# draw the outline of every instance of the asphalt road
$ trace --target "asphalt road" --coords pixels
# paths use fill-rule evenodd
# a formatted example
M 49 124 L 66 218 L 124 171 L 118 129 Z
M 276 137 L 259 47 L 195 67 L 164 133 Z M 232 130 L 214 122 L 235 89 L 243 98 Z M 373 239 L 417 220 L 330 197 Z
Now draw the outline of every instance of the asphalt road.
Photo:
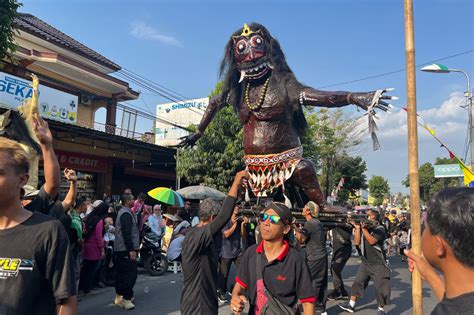
M 149 315 L 164 314 L 179 314 L 182 277 L 181 273 L 176 274 L 168 273 L 160 277 L 151 277 L 141 270 L 135 288 L 135 310 L 127 311 L 121 309 L 113 304 L 115 292 L 113 288 L 108 288 L 95 290 L 89 295 L 81 298 L 78 308 L 80 315 L 89 315 L 124 314 L 124 313 Z M 391 278 L 391 305 L 385 307 L 387 314 L 412 314 L 411 283 L 411 278 L 405 263 L 401 262 L 399 257 L 389 257 L 392 269 Z M 372 283 L 370 283 L 364 298 L 359 300 L 356 306 L 357 314 L 376 314 L 377 307 Z M 346 286 L 349 290 L 357 272 L 358 262 L 356 257 L 351 257 L 343 272 Z M 429 287 L 425 286 L 423 290 L 423 304 L 424 314 L 429 314 L 437 303 L 436 298 Z M 329 314 L 348 314 L 340 309 L 337 305 L 341 301 L 328 301 L 327 310 Z M 230 310 L 228 305 L 220 305 L 219 314 L 231 314 Z M 332 290 L 332 280 L 329 276 L 329 289 Z

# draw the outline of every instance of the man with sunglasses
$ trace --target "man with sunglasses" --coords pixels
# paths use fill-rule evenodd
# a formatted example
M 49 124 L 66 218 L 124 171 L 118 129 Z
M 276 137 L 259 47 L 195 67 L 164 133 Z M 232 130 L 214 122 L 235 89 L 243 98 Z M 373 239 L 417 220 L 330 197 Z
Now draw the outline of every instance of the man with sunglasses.
M 311 280 L 309 270 L 300 253 L 295 249 L 290 247 L 287 240 L 291 229 L 292 216 L 291 210 L 282 203 L 272 202 L 264 209 L 259 228 L 262 239 L 260 244 L 249 247 L 242 258 L 236 278 L 236 283 L 233 290 L 231 304 L 231 311 L 239 315 L 243 310 L 247 301 L 250 301 L 249 314 L 299 314 L 298 307 L 298 300 L 302 303 L 304 314 L 314 314 L 315 295 L 311 285 Z

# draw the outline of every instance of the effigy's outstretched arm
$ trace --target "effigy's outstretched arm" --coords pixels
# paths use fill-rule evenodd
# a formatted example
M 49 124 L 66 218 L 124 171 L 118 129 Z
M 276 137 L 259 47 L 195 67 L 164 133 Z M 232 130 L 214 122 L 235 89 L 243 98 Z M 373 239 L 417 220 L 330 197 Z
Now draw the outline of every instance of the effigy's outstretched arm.
M 389 110 L 390 104 L 382 100 L 396 99 L 395 97 L 384 95 L 385 92 L 391 91 L 391 89 L 387 89 L 370 92 L 358 92 L 336 91 L 325 91 L 319 90 L 309 87 L 304 87 L 299 95 L 299 101 L 300 105 L 326 107 L 340 107 L 352 104 L 356 105 L 366 110 L 371 109 L 378 108 L 385 111 Z
M 181 138 L 182 141 L 180 142 L 179 146 L 184 148 L 191 147 L 199 140 L 206 128 L 220 109 L 221 109 L 226 105 L 225 102 L 222 102 L 222 96 L 223 95 L 219 94 L 214 96 L 210 98 L 209 104 L 197 128 L 196 132 L 187 136 Z

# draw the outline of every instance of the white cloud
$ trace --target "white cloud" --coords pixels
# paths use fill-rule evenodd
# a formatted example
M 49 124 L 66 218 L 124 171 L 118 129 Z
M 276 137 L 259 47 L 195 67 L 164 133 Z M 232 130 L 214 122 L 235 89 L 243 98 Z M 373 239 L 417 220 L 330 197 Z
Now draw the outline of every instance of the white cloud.
M 459 92 L 455 92 L 450 95 L 449 99 L 445 100 L 440 106 L 418 111 L 419 115 L 430 128 L 434 129 L 437 135 L 447 136 L 448 135 L 457 134 L 466 130 L 467 114 L 466 110 L 460 107 L 465 100 L 463 94 Z M 380 141 L 386 140 L 390 141 L 390 138 L 407 137 L 407 113 L 403 110 L 396 110 L 390 114 L 386 113 L 379 113 L 376 120 L 379 131 L 377 133 Z M 419 139 L 432 137 L 419 125 Z M 360 124 L 366 128 L 367 124 Z
M 407 189 L 402 186 L 401 182 L 408 172 L 407 133 L 407 113 L 402 109 L 391 114 L 383 113 L 377 114 L 378 136 L 381 147 L 379 151 L 372 151 L 370 137 L 366 129 L 367 138 L 362 155 L 368 165 L 367 177 L 369 178 L 373 175 L 381 175 L 388 179 L 392 192 L 402 191 L 407 193 Z M 466 103 L 462 92 L 451 93 L 439 106 L 417 111 L 426 124 L 435 130 L 437 136 L 459 157 L 463 157 L 467 128 L 467 111 L 459 106 Z M 448 157 L 448 154 L 425 129 L 419 126 L 418 131 L 419 141 L 418 145 L 419 157 L 419 165 L 428 162 L 433 163 L 436 157 Z M 363 116 L 360 127 L 367 129 L 367 117 Z
M 174 37 L 162 34 L 155 28 L 141 21 L 137 21 L 130 24 L 130 34 L 136 38 L 146 40 L 158 41 L 165 44 L 175 46 L 182 46 L 181 42 Z

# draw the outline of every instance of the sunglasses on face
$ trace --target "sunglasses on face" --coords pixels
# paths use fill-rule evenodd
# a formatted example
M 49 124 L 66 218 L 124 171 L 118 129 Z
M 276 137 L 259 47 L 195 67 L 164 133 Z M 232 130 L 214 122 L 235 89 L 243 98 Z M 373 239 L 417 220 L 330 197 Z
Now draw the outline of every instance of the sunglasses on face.
M 261 216 L 262 223 L 270 219 L 270 222 L 275 225 L 279 223 L 281 219 L 278 215 L 269 215 L 265 213 Z

